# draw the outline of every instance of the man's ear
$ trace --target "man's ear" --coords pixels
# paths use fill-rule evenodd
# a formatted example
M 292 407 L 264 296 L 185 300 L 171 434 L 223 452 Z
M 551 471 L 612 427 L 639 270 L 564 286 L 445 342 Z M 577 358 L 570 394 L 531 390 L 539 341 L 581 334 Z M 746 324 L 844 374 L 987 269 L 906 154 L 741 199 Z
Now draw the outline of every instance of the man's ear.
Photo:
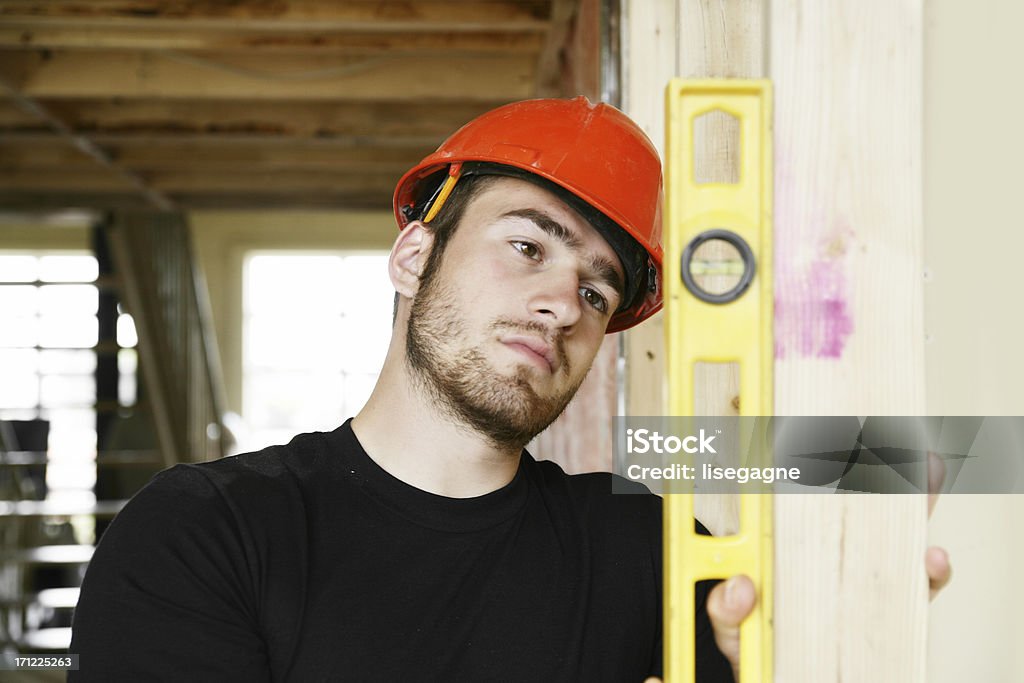
M 420 221 L 411 221 L 400 233 L 395 242 L 389 258 L 389 275 L 395 289 L 399 294 L 412 299 L 419 289 L 419 280 L 433 244 L 434 233 Z

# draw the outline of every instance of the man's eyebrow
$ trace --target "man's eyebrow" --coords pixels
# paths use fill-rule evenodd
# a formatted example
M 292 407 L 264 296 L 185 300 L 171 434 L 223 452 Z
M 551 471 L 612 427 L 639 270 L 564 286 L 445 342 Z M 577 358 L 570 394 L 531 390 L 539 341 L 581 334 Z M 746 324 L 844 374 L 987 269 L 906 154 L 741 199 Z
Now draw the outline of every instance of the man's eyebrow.
M 565 226 L 543 212 L 535 209 L 523 209 L 506 212 L 502 217 L 511 217 L 522 218 L 533 222 L 536 226 L 555 239 L 561 242 L 571 249 L 576 250 L 581 248 L 582 244 L 578 237 Z
M 534 209 L 522 209 L 506 212 L 502 217 L 522 218 L 532 222 L 540 229 L 572 250 L 577 251 L 582 250 L 582 241 L 573 232 L 544 212 Z M 589 265 L 595 273 L 596 277 L 613 289 L 621 300 L 624 290 L 622 278 L 612 261 L 603 257 L 594 255 L 589 260 Z

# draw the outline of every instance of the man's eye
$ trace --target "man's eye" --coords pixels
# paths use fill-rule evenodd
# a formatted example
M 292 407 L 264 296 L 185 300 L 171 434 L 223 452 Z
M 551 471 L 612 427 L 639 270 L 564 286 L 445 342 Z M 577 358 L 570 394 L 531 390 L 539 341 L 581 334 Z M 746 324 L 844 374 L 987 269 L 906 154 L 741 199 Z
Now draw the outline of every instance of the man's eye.
M 608 307 L 607 300 L 597 291 L 588 287 L 580 287 L 580 294 L 586 302 L 600 312 L 603 313 L 607 312 Z
M 533 260 L 539 260 L 541 255 L 539 247 L 535 244 L 530 242 L 519 240 L 511 241 L 512 246 L 523 255 Z

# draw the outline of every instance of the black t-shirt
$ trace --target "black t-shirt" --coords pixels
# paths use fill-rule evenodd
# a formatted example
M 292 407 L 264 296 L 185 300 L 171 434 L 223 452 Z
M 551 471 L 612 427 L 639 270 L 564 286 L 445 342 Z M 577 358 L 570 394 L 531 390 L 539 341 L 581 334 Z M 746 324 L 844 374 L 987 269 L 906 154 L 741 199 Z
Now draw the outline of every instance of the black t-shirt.
M 180 465 L 161 473 L 126 506 L 105 533 L 87 572 L 75 616 L 71 651 L 80 654 L 80 669 L 68 681 L 204 680 L 221 681 L 638 681 L 661 672 L 661 505 L 657 496 L 611 494 L 611 474 L 566 475 L 558 466 L 523 453 L 518 473 L 506 487 L 477 498 L 454 499 L 423 492 L 393 477 L 368 457 L 347 423 L 333 432 L 301 435 L 287 445 L 198 465 Z M 698 616 L 700 680 L 731 680 L 727 664 L 715 648 L 703 610 Z

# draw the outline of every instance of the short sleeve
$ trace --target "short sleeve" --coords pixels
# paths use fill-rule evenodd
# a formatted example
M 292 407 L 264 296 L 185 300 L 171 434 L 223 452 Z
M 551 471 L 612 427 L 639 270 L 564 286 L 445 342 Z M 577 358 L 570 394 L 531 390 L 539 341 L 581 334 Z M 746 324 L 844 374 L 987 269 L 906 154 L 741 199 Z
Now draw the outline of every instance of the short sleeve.
M 260 632 L 246 537 L 245 529 L 217 488 L 198 467 L 181 464 L 158 475 L 124 507 L 102 537 L 85 577 L 74 617 L 71 651 L 79 655 L 79 671 L 70 672 L 68 681 L 166 680 L 269 681 L 266 651 Z

